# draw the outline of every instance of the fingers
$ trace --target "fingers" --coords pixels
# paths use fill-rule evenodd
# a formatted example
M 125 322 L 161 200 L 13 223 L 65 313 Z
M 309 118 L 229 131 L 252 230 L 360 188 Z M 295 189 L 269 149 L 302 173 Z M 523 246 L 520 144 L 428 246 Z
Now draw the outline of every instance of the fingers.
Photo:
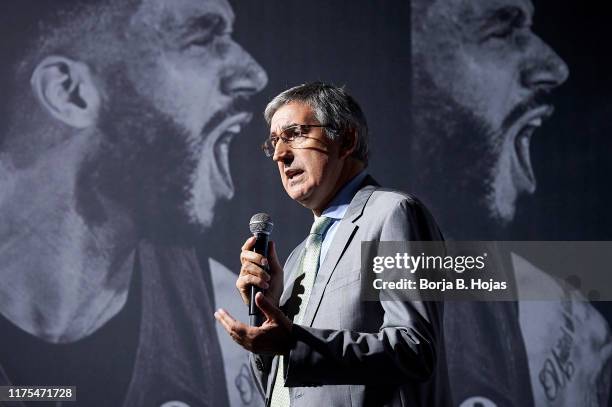
M 291 322 L 281 324 L 271 323 L 266 323 L 266 327 L 257 327 L 249 326 L 235 319 L 226 311 L 222 309 L 218 309 L 214 314 L 215 318 L 235 342 L 247 350 L 256 353 L 265 353 L 280 354 L 289 349 L 291 342 L 290 334 L 291 330 Z M 265 300 L 261 294 L 257 294 L 256 300 L 261 308 L 267 310 L 268 316 L 279 312 L 282 316 L 282 312 L 274 307 L 269 301 Z
M 249 326 L 233 318 L 229 313 L 222 309 L 218 309 L 214 314 L 215 319 L 220 322 L 223 327 L 235 342 L 242 346 L 248 345 L 245 341 L 248 332 Z
M 215 319 L 219 322 L 220 322 L 224 329 L 231 335 L 233 323 L 233 320 L 230 315 L 225 312 L 224 310 L 220 309 L 219 308 L 214 314 Z
M 250 290 L 249 286 L 253 285 L 266 291 L 270 286 L 271 275 L 266 271 L 268 263 L 264 257 L 250 250 L 254 246 L 256 239 L 255 237 L 250 237 L 242 247 L 242 249 L 240 257 L 242 266 L 238 278 L 236 282 L 236 286 L 239 291 L 244 302 L 248 304 Z
M 263 313 L 266 319 L 276 321 L 282 315 L 282 311 L 270 302 L 270 300 L 265 297 L 260 291 L 256 296 L 255 299 L 256 304 Z
M 242 265 L 240 275 L 244 275 L 248 274 L 259 278 L 265 281 L 270 281 L 270 274 L 259 266 L 255 264 L 251 263 L 246 263 Z
M 262 267 L 266 267 L 268 263 L 266 259 L 261 255 L 251 250 L 255 243 L 255 237 L 250 237 L 241 248 L 241 253 L 240 257 L 241 261 L 241 264 L 249 263 L 253 263 L 258 265 Z
M 250 251 L 253 247 L 254 246 L 256 241 L 256 237 L 255 236 L 251 236 L 251 237 L 247 239 L 241 248 L 241 251 L 246 251 L 244 250 Z
M 259 278 L 265 281 L 270 281 L 270 276 L 267 271 L 267 267 L 268 263 L 266 259 L 260 255 L 254 252 L 248 251 L 242 251 L 240 256 L 242 267 L 239 275 L 250 274 Z
M 268 262 L 267 261 L 263 256 L 253 251 L 245 250 L 244 249 L 241 253 L 240 260 L 241 258 L 241 263 L 247 262 L 251 262 L 252 263 L 257 264 L 263 267 L 267 266 Z
M 265 290 L 269 288 L 269 283 L 271 278 L 269 274 L 258 266 L 252 263 L 247 263 L 242 266 L 238 279 L 236 281 L 236 286 L 243 297 L 244 302 L 248 302 L 248 296 L 245 298 L 249 290 L 249 286 L 253 285 Z
M 270 278 L 265 279 L 251 274 L 246 274 L 241 273 L 236 282 L 236 286 L 241 293 L 245 293 L 249 291 L 249 286 L 253 285 L 262 289 L 265 290 L 269 288 L 269 283 L 266 281 Z

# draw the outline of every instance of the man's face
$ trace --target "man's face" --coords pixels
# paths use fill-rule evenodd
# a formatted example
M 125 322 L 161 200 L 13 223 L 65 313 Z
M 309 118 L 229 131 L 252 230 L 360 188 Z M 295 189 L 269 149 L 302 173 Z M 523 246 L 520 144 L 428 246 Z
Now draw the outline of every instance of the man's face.
M 449 187 L 458 189 L 457 193 L 472 194 L 471 199 L 486 208 L 490 217 L 503 223 L 511 220 L 515 212 L 515 201 L 521 192 L 534 193 L 536 182 L 531 163 L 529 148 L 532 134 L 552 112 L 552 107 L 545 102 L 546 93 L 567 80 L 568 68 L 549 46 L 531 31 L 533 8 L 529 0 L 440 0 L 436 1 L 416 0 L 413 7 L 413 42 L 415 74 L 414 86 L 416 155 L 418 160 L 439 167 L 431 172 L 446 179 Z M 424 178 L 429 171 L 425 168 Z
M 323 128 L 312 127 L 305 136 L 309 137 L 298 146 L 292 147 L 280 140 L 276 146 L 273 158 L 277 163 L 284 189 L 290 197 L 311 210 L 322 210 L 335 195 L 339 178 L 344 160 L 340 158 L 340 150 L 339 141 L 331 141 L 325 136 Z M 271 118 L 271 135 L 280 135 L 286 128 L 299 124 L 316 125 L 320 124 L 309 106 L 301 103 L 294 102 L 281 106 Z
M 117 184 L 99 187 L 116 199 L 126 204 L 145 222 L 162 233 L 183 232 L 185 228 L 197 231 L 211 223 L 215 202 L 221 198 L 229 199 L 234 195 L 228 160 L 229 143 L 250 119 L 251 114 L 241 110 L 240 102 L 263 88 L 267 81 L 265 71 L 230 37 L 234 16 L 231 8 L 225 0 L 142 0 L 125 31 L 125 43 L 121 44 L 124 62 L 118 62 L 115 69 L 106 74 L 107 90 L 107 104 L 101 116 L 100 126 L 105 139 L 98 156 L 89 161 L 88 173 L 95 174 L 98 183 Z

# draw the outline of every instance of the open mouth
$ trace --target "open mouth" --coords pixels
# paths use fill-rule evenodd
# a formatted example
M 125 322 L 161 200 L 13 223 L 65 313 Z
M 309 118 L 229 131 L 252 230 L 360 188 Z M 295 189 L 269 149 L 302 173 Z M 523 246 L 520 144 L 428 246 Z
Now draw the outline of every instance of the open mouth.
M 242 112 L 227 118 L 214 128 L 208 136 L 208 139 L 212 145 L 213 158 L 216 171 L 212 174 L 215 187 L 225 192 L 225 194 L 229 199 L 233 195 L 234 189 L 231 174 L 229 160 L 229 150 L 233 138 L 241 132 L 243 127 L 252 119 L 252 113 Z
M 292 179 L 299 177 L 302 173 L 303 175 L 304 171 L 300 169 L 291 169 L 285 171 L 285 176 L 286 176 L 288 180 L 294 180 Z
M 537 108 L 530 111 L 523 116 L 512 126 L 511 130 L 515 135 L 514 140 L 515 162 L 514 161 L 518 184 L 531 193 L 535 192 L 536 182 L 530 156 L 530 147 L 531 139 L 534 133 L 553 112 L 553 106 L 546 105 Z
M 300 182 L 304 173 L 305 172 L 301 169 L 290 169 L 285 171 L 285 176 L 289 185 L 295 185 L 295 184 Z

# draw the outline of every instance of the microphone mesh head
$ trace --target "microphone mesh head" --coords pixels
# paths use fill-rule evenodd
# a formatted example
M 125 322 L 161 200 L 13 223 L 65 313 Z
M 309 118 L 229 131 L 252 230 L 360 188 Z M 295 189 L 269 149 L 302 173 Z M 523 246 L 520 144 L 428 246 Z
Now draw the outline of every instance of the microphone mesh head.
M 249 223 L 249 227 L 252 234 L 262 233 L 268 235 L 272 232 L 273 227 L 273 223 L 271 218 L 269 214 L 263 213 L 259 213 L 252 216 Z

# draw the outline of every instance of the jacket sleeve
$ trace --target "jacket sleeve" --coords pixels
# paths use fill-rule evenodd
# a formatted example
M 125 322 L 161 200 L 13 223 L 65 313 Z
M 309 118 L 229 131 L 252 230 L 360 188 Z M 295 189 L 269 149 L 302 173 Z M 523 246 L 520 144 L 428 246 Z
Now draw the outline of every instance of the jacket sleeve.
M 249 353 L 250 370 L 255 380 L 256 385 L 258 390 L 264 399 L 267 393 L 267 385 L 272 364 L 273 359 L 274 355 L 263 355 L 259 354 Z
M 295 344 L 286 357 L 286 385 L 291 387 L 351 384 L 400 384 L 409 381 L 425 381 L 431 378 L 435 367 L 442 314 L 441 303 L 407 300 L 398 297 L 393 298 L 395 290 L 386 290 L 384 301 L 372 302 L 372 306 L 377 307 L 385 316 L 378 332 L 357 332 L 346 330 L 320 329 L 294 324 L 292 333 Z M 441 236 L 434 221 L 424 208 L 416 201 L 407 198 L 396 203 L 385 217 L 379 237 L 380 241 L 440 240 Z M 360 245 L 360 241 L 350 243 Z

